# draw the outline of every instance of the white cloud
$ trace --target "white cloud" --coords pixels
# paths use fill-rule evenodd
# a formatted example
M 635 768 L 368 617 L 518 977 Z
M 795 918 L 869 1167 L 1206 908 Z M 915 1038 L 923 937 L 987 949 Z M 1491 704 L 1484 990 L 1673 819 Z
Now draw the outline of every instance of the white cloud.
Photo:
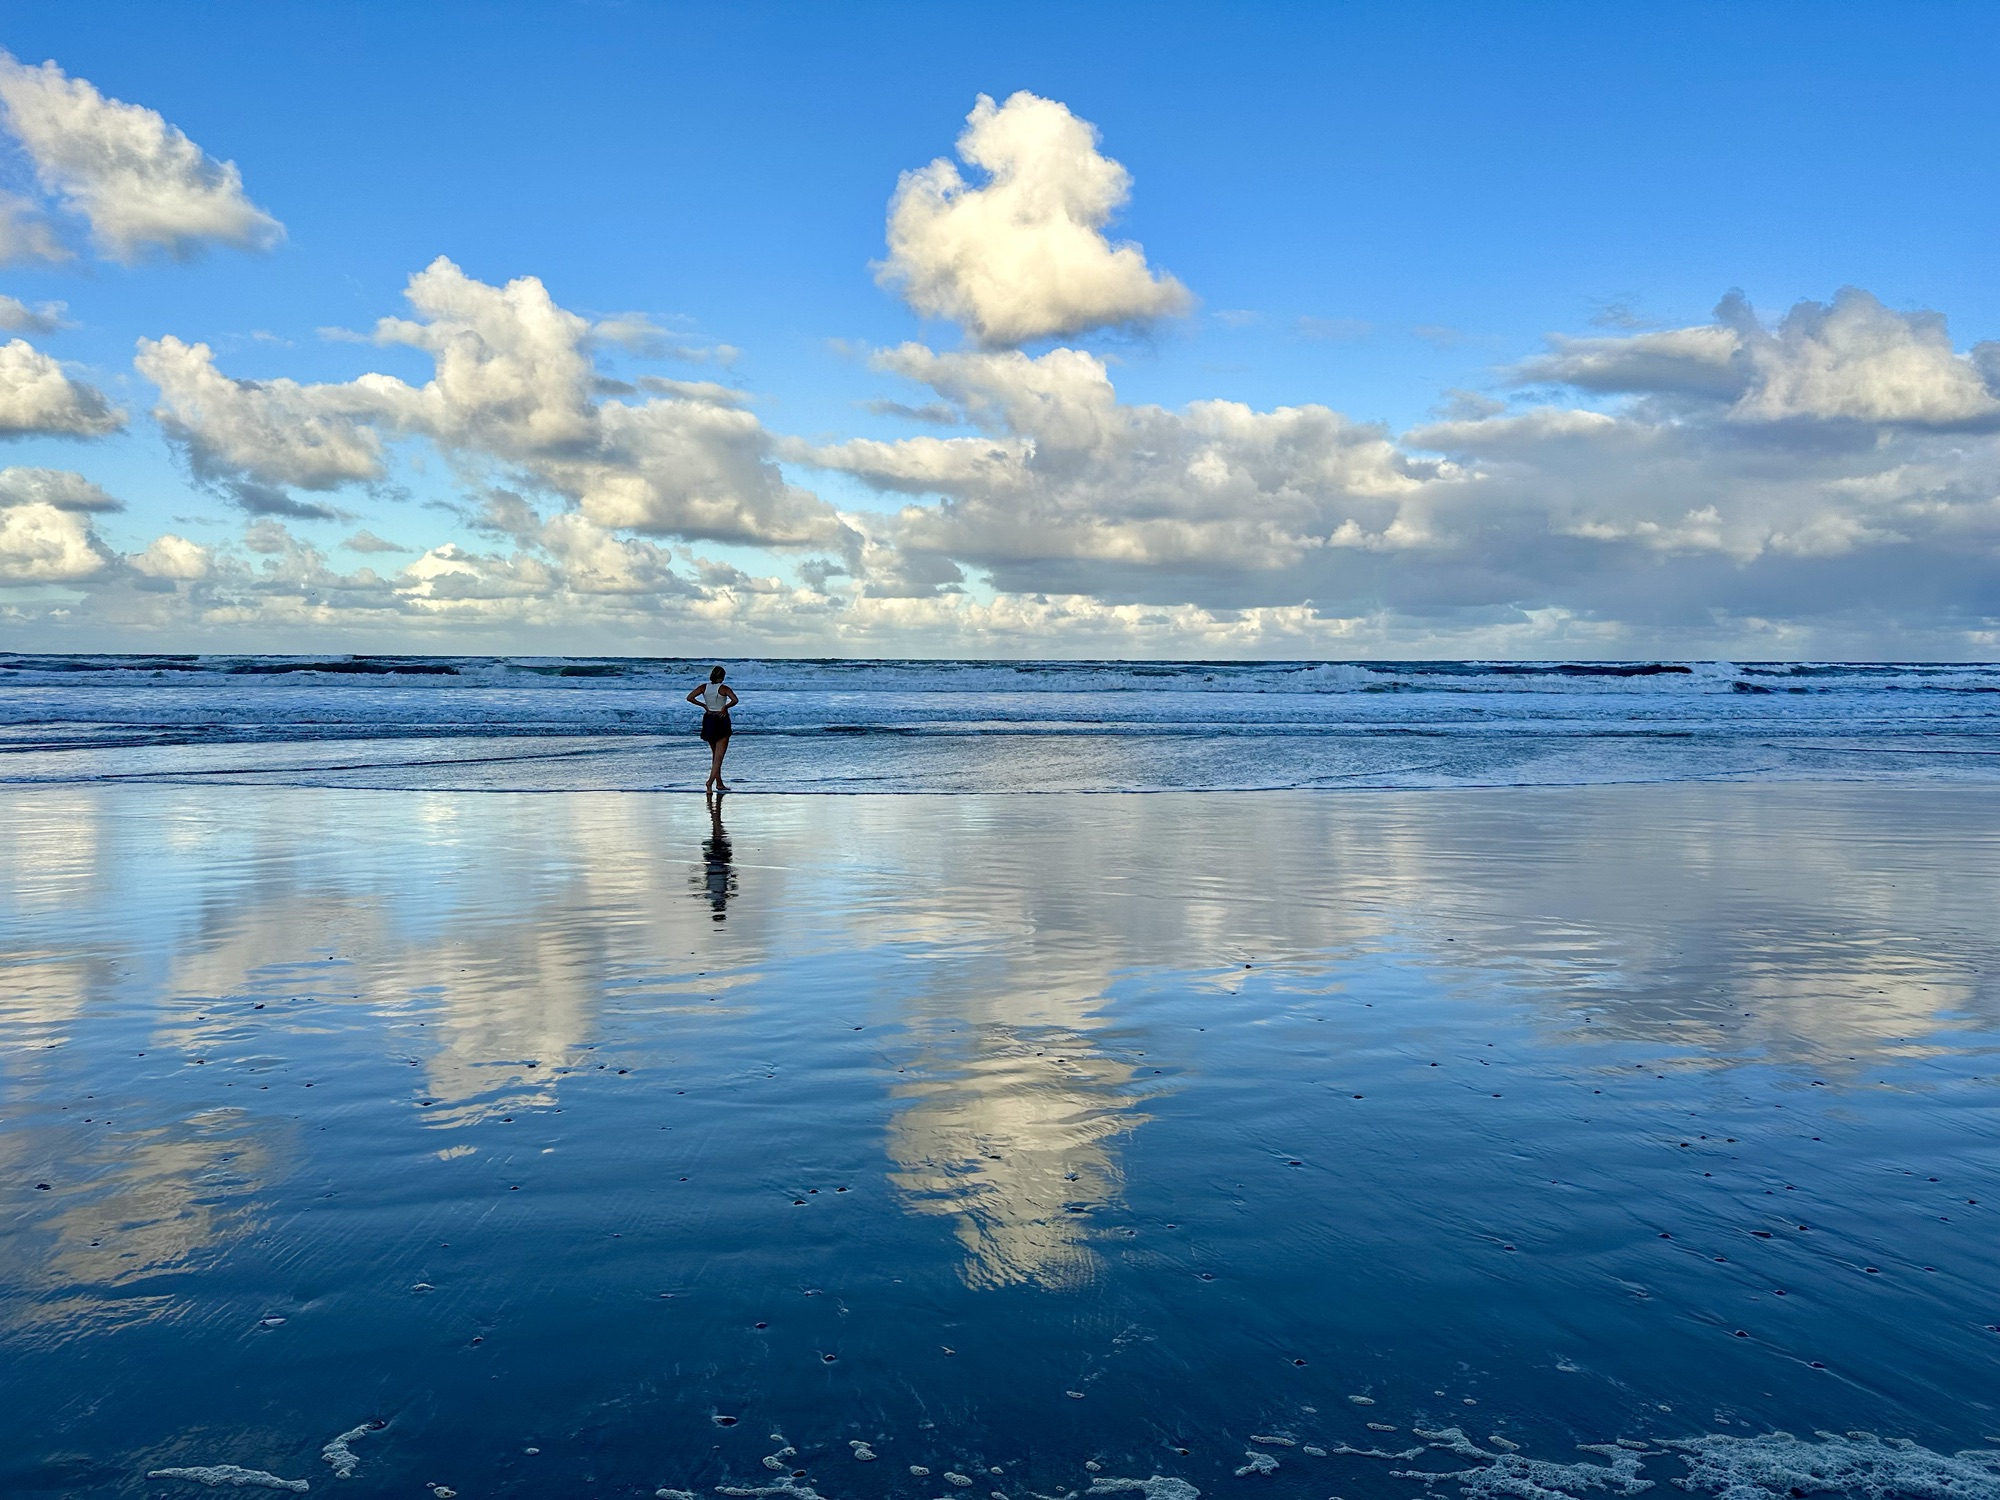
M 1934 315 L 1894 313 L 1852 290 L 1828 305 L 1804 304 L 1769 329 L 1729 300 L 1716 324 L 1616 338 L 1553 340 L 1554 352 L 1515 370 L 1521 381 L 1563 383 L 1616 398 L 1607 409 L 1458 402 L 1458 415 L 1395 437 L 1316 406 L 1257 411 L 1233 402 L 1195 402 L 1179 410 L 1121 404 L 1102 362 L 1077 351 L 941 355 L 912 344 L 877 357 L 877 366 L 922 382 L 982 435 L 795 446 L 793 455 L 916 500 L 893 518 L 856 521 L 870 536 L 855 574 L 871 597 L 923 597 L 957 581 L 953 567 L 979 569 L 1003 596 L 1086 597 L 1133 608 L 1278 609 L 1309 601 L 1329 618 L 1375 617 L 1443 641 L 1455 629 L 1486 639 L 1505 622 L 1561 616 L 1569 626 L 1713 641 L 1727 633 L 1718 620 L 1763 619 L 1793 629 L 1828 629 L 1862 617 L 1922 620 L 1927 631 L 1985 631 L 1996 614 L 1988 581 L 2000 557 L 2000 442 L 1983 371 L 2000 367 L 2000 345 L 1956 354 Z
M 64 326 L 63 314 L 67 311 L 67 304 L 59 301 L 45 302 L 32 308 L 12 296 L 0 295 L 0 332 L 48 334 Z
M 81 513 L 121 511 L 124 504 L 81 474 L 71 471 L 32 467 L 12 466 L 0 470 L 0 508 L 28 504 L 46 504 L 62 510 Z
M 6 128 L 27 152 L 44 187 L 60 198 L 64 207 L 86 217 L 99 248 L 112 259 L 131 263 L 154 249 L 182 259 L 198 254 L 209 242 L 253 250 L 269 249 L 283 237 L 283 226 L 246 198 L 235 164 L 215 161 L 154 110 L 108 99 L 86 80 L 68 77 L 53 61 L 31 68 L 0 52 L 0 106 Z
M 179 535 L 168 533 L 155 538 L 144 551 L 131 559 L 131 565 L 140 572 L 153 578 L 183 581 L 196 581 L 207 578 L 213 572 L 214 560 L 210 549 Z
M 558 495 L 598 527 L 777 546 L 846 547 L 854 540 L 828 505 L 785 481 L 772 457 L 770 438 L 754 415 L 733 406 L 741 393 L 700 383 L 653 386 L 662 395 L 639 403 L 600 399 L 588 321 L 558 306 L 538 278 L 522 277 L 501 287 L 480 283 L 442 257 L 409 280 L 408 296 L 416 317 L 381 319 L 374 339 L 424 350 L 435 364 L 434 379 L 419 387 L 380 373 L 335 385 L 233 381 L 215 369 L 212 351 L 171 338 L 142 343 L 138 367 L 162 388 L 161 420 L 186 448 L 196 474 L 226 483 L 249 509 L 297 515 L 324 511 L 284 501 L 277 487 L 325 490 L 382 477 L 384 433 L 424 438 L 464 465 L 498 465 L 519 485 Z
M 418 550 L 381 537 L 366 529 L 359 529 L 341 544 L 351 551 L 367 554 L 412 552 Z
M 793 450 L 802 461 L 849 473 L 884 491 L 942 497 L 939 505 L 906 507 L 892 533 L 902 549 L 986 568 L 1002 589 L 1080 593 L 1091 578 L 1118 586 L 1134 572 L 1217 576 L 1279 571 L 1324 548 L 1398 548 L 1413 544 L 1421 530 L 1411 505 L 1443 466 L 1400 453 L 1384 430 L 1315 405 L 1258 411 L 1237 402 L 1201 401 L 1180 410 L 1120 404 L 1102 360 L 1073 349 L 1057 349 L 1035 359 L 1019 352 L 942 354 L 908 344 L 878 357 L 878 366 L 923 382 L 989 436 L 850 442 Z
M 1934 313 L 1894 313 L 1865 291 L 1850 287 L 1841 289 L 1830 304 L 1801 302 L 1772 329 L 1735 293 L 1723 300 L 1712 324 L 1611 338 L 1550 338 L 1552 352 L 1514 367 L 1518 381 L 1557 383 L 1595 392 L 1730 402 L 1732 419 L 1745 422 L 1836 421 L 1933 427 L 2000 424 L 2000 405 L 1976 361 L 1953 350 L 1943 317 Z
M 0 437 L 36 435 L 87 437 L 101 436 L 121 429 L 125 414 L 113 408 L 98 389 L 67 376 L 59 362 L 18 338 L 0 346 Z
M 86 516 L 41 501 L 0 507 L 0 584 L 65 583 L 86 579 L 105 570 L 110 565 L 110 554 L 97 539 Z
M 1943 316 L 1933 313 L 1898 314 L 1867 293 L 1851 287 L 1841 289 L 1831 304 L 1799 303 L 1774 330 L 1766 330 L 1739 299 L 1728 300 L 1719 311 L 1741 334 L 1753 381 L 1733 412 L 1739 419 L 1772 421 L 1799 418 L 1940 427 L 1993 423 L 2000 418 L 2000 405 L 1972 362 L 1953 351 Z
M 447 446 L 484 451 L 507 459 L 590 443 L 595 436 L 594 369 L 585 345 L 592 329 L 587 320 L 558 306 L 537 277 L 522 277 L 497 288 L 467 276 L 453 262 L 441 257 L 409 279 L 406 294 L 418 318 L 382 318 L 374 331 L 377 343 L 408 345 L 428 353 L 435 365 L 434 380 L 417 390 L 386 377 L 363 377 L 393 405 L 395 421 L 406 429 L 420 431 Z
M 1524 382 L 1552 382 L 1598 392 L 1619 393 L 1645 392 L 1682 394 L 1728 400 L 1740 398 L 1748 381 L 1741 359 L 1742 341 L 1735 329 L 1717 325 L 1702 326 L 1613 338 L 1550 338 L 1553 353 L 1528 360 L 1515 368 L 1515 377 Z
M 1130 175 L 1122 165 L 1098 152 L 1096 130 L 1059 103 L 1021 91 L 999 106 L 982 93 L 956 146 L 964 162 L 989 174 L 983 185 L 970 185 L 947 158 L 903 174 L 891 202 L 887 230 L 889 257 L 876 269 L 883 285 L 896 287 L 918 313 L 955 320 L 982 344 L 1004 346 L 1111 325 L 1139 325 L 1189 310 L 1193 301 L 1178 280 L 1150 269 L 1139 245 L 1110 243 L 1103 229 L 1130 195 Z
M 74 253 L 62 244 L 53 227 L 31 201 L 0 191 L 0 265 L 33 264 L 57 264 L 74 258 Z
M 384 472 L 382 440 L 367 420 L 385 410 L 386 399 L 366 383 L 303 385 L 288 379 L 260 382 L 231 379 L 216 369 L 212 348 L 171 337 L 139 341 L 135 367 L 160 388 L 161 402 L 153 414 L 172 441 L 182 448 L 196 477 L 221 486 L 251 513 L 330 517 L 330 508 L 301 503 L 286 496 L 287 487 L 322 492 L 380 478 Z
M 669 328 L 661 326 L 645 313 L 622 313 L 599 319 L 590 324 L 590 342 L 595 345 L 614 345 L 642 358 L 675 360 L 693 363 L 713 362 L 728 368 L 738 358 L 740 351 L 726 344 L 709 345 L 693 342 Z
M 70 471 L 14 466 L 0 469 L 0 586 L 75 582 L 104 573 L 112 565 L 113 555 L 96 535 L 90 521 L 90 513 L 122 510 L 122 504 L 82 475 Z
M 1552 342 L 1516 379 L 1574 387 L 1576 400 L 1455 401 L 1451 416 L 1399 436 L 1313 404 L 1263 410 L 1219 400 L 1169 407 L 1121 402 L 1105 360 L 1074 349 L 940 353 L 913 343 L 876 355 L 878 370 L 914 382 L 951 427 L 900 441 L 775 442 L 753 415 L 696 383 L 610 398 L 588 354 L 594 335 L 531 282 L 482 287 L 443 262 L 378 336 L 433 350 L 439 378 L 417 386 L 376 374 L 340 386 L 238 387 L 184 345 L 199 378 L 281 425 L 331 413 L 376 436 L 434 444 L 472 490 L 464 520 L 486 543 L 433 545 L 400 568 L 342 570 L 272 519 L 176 575 L 164 542 L 118 568 L 69 552 L 97 617 L 251 642 L 347 637 L 499 649 L 621 648 L 699 638 L 768 654 L 1387 655 L 1707 654 L 1734 650 L 1972 654 L 2000 634 L 1990 583 L 2000 559 L 2000 433 L 1966 383 L 2000 361 L 2000 348 L 1954 353 L 1935 318 L 1889 311 L 1855 293 L 1762 326 L 1727 303 L 1715 324 Z M 897 501 L 892 511 L 837 514 L 778 476 L 776 457 L 848 474 Z M 816 548 L 787 583 L 747 560 L 692 557 L 634 532 Z
M 640 376 L 636 382 L 636 387 L 649 393 L 716 405 L 741 406 L 750 404 L 752 397 L 746 391 L 709 381 L 687 381 L 655 376 Z
M 555 516 L 543 529 L 540 540 L 562 569 L 567 588 L 583 594 L 627 594 L 653 596 L 687 591 L 687 583 L 672 570 L 670 554 L 663 548 L 637 539 L 620 539 L 581 516 L 571 513 Z

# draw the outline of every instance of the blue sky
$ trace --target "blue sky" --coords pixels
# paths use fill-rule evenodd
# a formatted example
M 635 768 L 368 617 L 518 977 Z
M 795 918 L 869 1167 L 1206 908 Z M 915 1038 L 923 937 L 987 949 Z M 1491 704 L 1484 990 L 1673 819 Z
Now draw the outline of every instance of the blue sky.
M 0 182 L 37 208 L 72 258 L 0 266 L 0 291 L 31 307 L 59 300 L 67 326 L 19 335 L 127 415 L 120 432 L 21 427 L 0 463 L 82 476 L 123 509 L 54 507 L 19 479 L 0 534 L 0 632 L 27 647 L 598 650 L 1045 655 L 1993 655 L 1996 456 L 1979 342 L 2000 337 L 1993 277 L 1996 14 L 1987 6 L 698 6 L 550 5 L 13 5 L 0 47 L 162 119 L 240 175 L 243 200 L 284 225 L 269 249 L 225 234 L 108 254 L 18 122 Z M 589 461 L 387 409 L 357 418 L 382 446 L 381 472 L 302 489 L 270 481 L 290 468 L 178 409 L 133 362 L 137 339 L 200 341 L 231 380 L 342 384 L 378 371 L 419 392 L 435 371 L 425 348 L 323 336 L 409 315 L 404 285 L 441 255 L 486 287 L 534 277 L 553 304 L 592 322 L 643 313 L 663 334 L 646 353 L 593 335 L 598 375 L 718 382 L 746 392 L 755 432 L 730 431 L 730 462 L 764 466 L 726 525 L 656 497 L 636 512 L 604 498 L 605 469 L 675 494 L 685 436 Z M 1124 198 L 1089 233 L 1142 247 L 1147 285 L 1185 288 L 1175 306 L 1087 308 L 1058 329 L 982 338 L 968 314 L 923 316 L 874 273 L 899 175 L 952 155 L 974 101 L 1026 93 L 1097 130 L 1097 151 L 1129 172 Z M 1013 397 L 1056 350 L 1098 361 L 1102 379 L 1067 363 L 1058 405 L 1116 397 L 1118 431 L 1074 452 Z M 777 486 L 810 496 L 836 523 L 742 522 Z M 970 361 L 925 384 L 884 352 L 907 343 Z M 1634 342 L 1697 328 L 1737 342 L 1718 353 Z M 1733 288 L 1761 318 L 1754 336 L 1713 316 Z M 1306 407 L 1340 416 L 1307 432 L 1267 418 Z M 495 525 L 494 490 L 527 504 L 535 520 Z M 868 407 L 885 399 L 954 419 L 940 425 Z M 1011 468 L 966 478 L 983 441 Z M 363 531 L 409 550 L 356 552 L 342 541 Z M 662 341 L 734 357 L 657 358 Z M 607 402 L 708 400 L 609 390 Z M 1189 405 L 1241 403 L 1242 422 Z M 150 554 L 163 533 L 199 550 Z M 961 159 L 964 192 L 989 185 Z

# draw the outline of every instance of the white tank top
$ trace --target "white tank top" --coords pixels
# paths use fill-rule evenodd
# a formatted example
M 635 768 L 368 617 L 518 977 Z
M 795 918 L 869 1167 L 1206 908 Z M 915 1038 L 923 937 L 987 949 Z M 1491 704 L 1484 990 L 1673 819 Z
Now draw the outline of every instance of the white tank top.
M 718 713 L 727 711 L 727 700 L 724 696 L 724 688 L 722 683 L 711 682 L 704 685 L 701 690 L 703 706 L 707 712 Z

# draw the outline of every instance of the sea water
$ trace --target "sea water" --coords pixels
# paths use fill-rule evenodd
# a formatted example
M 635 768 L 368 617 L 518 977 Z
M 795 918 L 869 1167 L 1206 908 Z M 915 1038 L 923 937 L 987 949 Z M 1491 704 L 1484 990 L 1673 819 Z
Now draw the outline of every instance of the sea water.
M 2000 768 L 2000 666 L 1716 663 L 1196 663 L 788 662 L 735 662 L 729 681 L 742 694 L 729 766 L 741 789 L 785 792 L 1427 788 L 1697 779 L 1984 780 Z M 467 790 L 667 789 L 699 786 L 708 768 L 685 692 L 706 679 L 707 662 L 560 658 L 0 656 L 0 779 L 34 781 L 106 778 Z
M 767 1496 L 774 1500 L 1554 1496 L 2000 1497 L 2000 985 L 2000 802 L 1978 669 L 1701 669 L 1624 676 L 1468 667 L 1031 668 L 742 664 L 741 780 L 772 796 L 632 795 L 700 779 L 686 664 L 398 662 L 302 673 L 288 660 L 14 659 L 0 821 L 0 1491 L 14 1495 L 188 1496 L 278 1488 L 363 1496 Z M 1454 755 L 1452 776 L 1400 789 L 1288 777 L 1311 754 L 1365 756 L 1376 737 Z M 940 796 L 816 796 L 910 745 L 897 783 Z M 947 791 L 1004 770 L 1020 791 L 1154 789 L 1149 797 Z

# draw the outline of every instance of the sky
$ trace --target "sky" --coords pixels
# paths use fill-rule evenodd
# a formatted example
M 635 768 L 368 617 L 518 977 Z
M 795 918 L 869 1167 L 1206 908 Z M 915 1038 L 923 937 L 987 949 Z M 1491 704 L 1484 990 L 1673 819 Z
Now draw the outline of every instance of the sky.
M 1989 659 L 2000 655 L 2000 113 L 1990 104 L 2000 13 L 1985 5 L 1220 4 L 698 5 L 619 3 L 16 4 L 0 30 L 0 649 L 971 657 Z

